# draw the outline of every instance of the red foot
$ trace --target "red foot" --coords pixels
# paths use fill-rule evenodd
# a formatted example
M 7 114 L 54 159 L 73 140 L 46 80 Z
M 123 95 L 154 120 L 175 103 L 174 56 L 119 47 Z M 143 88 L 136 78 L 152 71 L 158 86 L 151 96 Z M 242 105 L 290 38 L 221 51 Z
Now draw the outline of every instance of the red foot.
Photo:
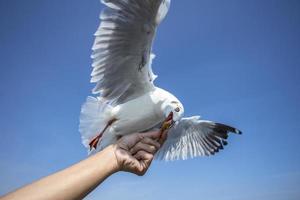
M 98 144 L 98 143 L 102 137 L 103 134 L 100 134 L 92 140 L 89 144 L 90 148 L 90 152 L 94 147 L 95 150 L 96 148 Z
M 91 140 L 90 144 L 89 142 L 90 150 L 90 152 L 93 148 L 96 149 L 99 142 L 99 140 L 100 142 L 104 133 L 107 129 L 108 127 L 112 125 L 116 120 L 117 122 L 117 119 L 113 119 L 111 120 L 110 120 L 102 131 L 98 136 Z

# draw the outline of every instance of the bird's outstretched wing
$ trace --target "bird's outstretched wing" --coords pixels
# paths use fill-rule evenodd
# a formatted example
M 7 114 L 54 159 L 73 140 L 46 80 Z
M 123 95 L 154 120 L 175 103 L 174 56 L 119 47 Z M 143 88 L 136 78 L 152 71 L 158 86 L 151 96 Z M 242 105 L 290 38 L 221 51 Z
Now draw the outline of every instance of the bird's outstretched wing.
M 106 5 L 100 16 L 101 22 L 99 27 L 95 35 L 95 41 L 92 50 L 93 68 L 91 82 L 96 84 L 93 93 L 96 94 L 100 93 L 101 97 L 107 100 L 120 104 L 137 97 L 152 89 L 155 76 L 152 72 L 151 66 L 151 62 L 154 56 L 151 52 L 152 44 L 157 27 L 166 15 L 170 4 L 170 0 L 102 0 L 102 3 Z
M 229 132 L 240 134 L 242 133 L 239 130 L 229 126 L 209 121 L 200 120 L 199 115 L 194 117 L 186 118 L 181 119 L 168 133 L 168 139 L 156 155 L 156 159 L 165 160 L 183 160 L 199 156 L 208 156 L 213 155 L 221 149 L 227 144 L 226 140 L 228 137 Z

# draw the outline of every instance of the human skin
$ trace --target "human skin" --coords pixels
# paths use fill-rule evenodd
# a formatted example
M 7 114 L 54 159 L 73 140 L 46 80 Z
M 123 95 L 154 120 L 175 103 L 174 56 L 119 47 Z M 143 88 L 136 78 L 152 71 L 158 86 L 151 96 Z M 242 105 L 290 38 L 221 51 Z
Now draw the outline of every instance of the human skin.
M 73 200 L 82 199 L 92 191 L 108 177 L 116 172 L 123 171 L 130 172 L 141 176 L 145 174 L 151 163 L 155 154 L 166 139 L 167 137 L 167 131 L 153 131 L 155 132 L 137 133 L 122 137 L 117 143 L 109 146 L 103 150 L 88 158 L 63 170 L 48 176 L 4 196 L 0 198 L 0 200 L 63 200 Z

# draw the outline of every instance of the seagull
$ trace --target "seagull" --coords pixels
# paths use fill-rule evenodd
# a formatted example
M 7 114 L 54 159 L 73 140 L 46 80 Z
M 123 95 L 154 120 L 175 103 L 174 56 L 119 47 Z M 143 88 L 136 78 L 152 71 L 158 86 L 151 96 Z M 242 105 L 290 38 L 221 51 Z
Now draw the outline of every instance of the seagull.
M 229 133 L 241 134 L 240 130 L 220 123 L 204 120 L 198 116 L 184 118 L 184 108 L 181 102 L 171 93 L 154 85 L 154 81 L 157 77 L 152 70 L 152 61 L 155 56 L 152 52 L 152 45 L 158 26 L 166 16 L 170 6 L 171 0 L 100 0 L 105 6 L 100 15 L 101 23 L 95 34 L 95 39 L 92 49 L 93 69 L 91 75 L 91 82 L 96 84 L 92 92 L 98 97 L 88 96 L 81 109 L 79 130 L 81 134 L 82 142 L 90 154 L 100 151 L 107 146 L 116 142 L 120 137 L 137 132 L 143 132 L 158 129 L 169 129 L 168 138 L 156 155 L 156 159 L 169 161 L 174 160 L 183 160 L 200 156 L 212 156 L 226 145 Z M 172 124 L 168 123 L 171 119 Z

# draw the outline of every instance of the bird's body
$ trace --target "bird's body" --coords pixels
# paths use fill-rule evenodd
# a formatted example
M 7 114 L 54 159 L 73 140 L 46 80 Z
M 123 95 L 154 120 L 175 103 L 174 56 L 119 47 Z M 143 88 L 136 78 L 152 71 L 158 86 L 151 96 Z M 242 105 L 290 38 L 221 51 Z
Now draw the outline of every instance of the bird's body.
M 164 120 L 164 116 L 159 106 L 156 105 L 156 103 L 160 103 L 161 100 L 157 99 L 157 95 L 155 95 L 155 91 L 151 91 L 135 99 L 129 101 L 123 104 L 118 105 L 113 109 L 116 113 L 116 118 L 119 119 L 113 126 L 116 131 L 118 135 L 122 135 L 129 134 L 135 132 L 140 132 L 150 128 L 154 126 L 160 122 Z
M 88 149 L 89 153 L 96 152 L 113 143 L 120 137 L 128 134 L 150 130 L 156 128 L 170 128 L 167 140 L 156 156 L 161 159 L 168 160 L 185 159 L 199 156 L 212 155 L 222 149 L 230 132 L 241 134 L 239 130 L 223 124 L 202 120 L 197 116 L 183 119 L 184 107 L 174 95 L 154 85 L 155 76 L 152 71 L 152 61 L 155 56 L 151 53 L 153 40 L 158 26 L 166 16 L 170 5 L 170 0 L 101 0 L 106 7 L 100 15 L 101 23 L 95 34 L 96 38 L 92 49 L 93 68 L 91 82 L 96 83 L 93 94 L 101 94 L 97 97 L 88 97 L 86 103 L 82 106 L 79 130 L 81 134 L 83 143 Z M 165 127 L 167 120 L 172 120 L 173 127 Z
M 155 87 L 153 91 L 148 92 L 145 94 L 135 99 L 129 101 L 123 104 L 117 106 L 112 110 L 115 114 L 115 118 L 118 119 L 113 126 L 117 134 L 118 135 L 122 135 L 129 134 L 135 132 L 139 132 L 147 130 L 164 121 L 165 117 L 164 114 L 164 110 L 162 109 L 162 105 L 168 98 L 171 94 L 164 90 L 159 88 Z
M 105 112 L 101 112 L 101 108 L 98 114 L 99 118 L 103 117 L 102 122 L 112 122 L 103 133 L 101 137 L 101 141 L 98 148 L 101 149 L 113 143 L 120 137 L 129 134 L 137 132 L 141 132 L 152 129 L 163 123 L 165 119 L 164 110 L 164 106 L 166 102 L 172 102 L 170 101 L 178 102 L 182 106 L 178 99 L 173 95 L 165 90 L 157 87 L 153 87 L 153 90 L 150 91 L 141 96 L 114 107 L 110 106 Z M 96 110 L 104 106 L 109 106 L 104 103 L 103 105 L 99 99 L 93 99 L 96 103 L 91 106 L 95 108 L 89 108 Z M 89 140 L 98 135 L 96 131 L 95 134 L 90 136 Z

